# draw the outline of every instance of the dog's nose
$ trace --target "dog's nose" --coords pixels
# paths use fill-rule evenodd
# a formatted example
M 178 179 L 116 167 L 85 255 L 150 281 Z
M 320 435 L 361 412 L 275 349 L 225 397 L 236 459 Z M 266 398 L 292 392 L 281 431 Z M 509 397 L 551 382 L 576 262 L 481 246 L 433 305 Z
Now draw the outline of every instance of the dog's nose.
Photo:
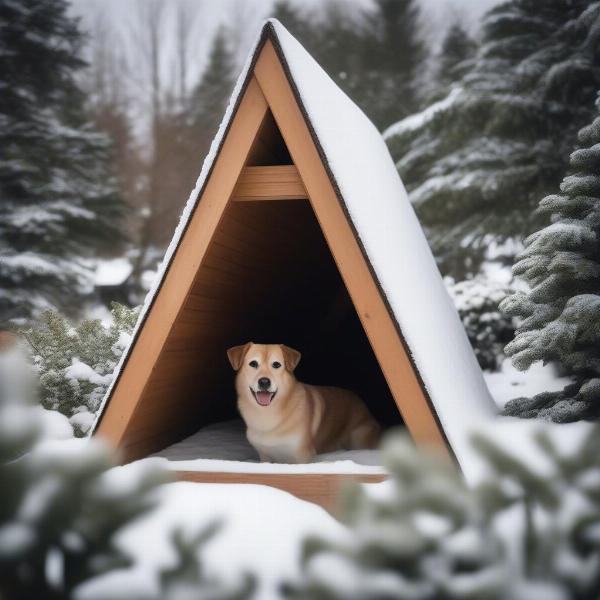
M 262 389 L 266 390 L 269 388 L 271 384 L 270 379 L 265 377 L 261 377 L 258 381 L 258 385 L 260 389 Z

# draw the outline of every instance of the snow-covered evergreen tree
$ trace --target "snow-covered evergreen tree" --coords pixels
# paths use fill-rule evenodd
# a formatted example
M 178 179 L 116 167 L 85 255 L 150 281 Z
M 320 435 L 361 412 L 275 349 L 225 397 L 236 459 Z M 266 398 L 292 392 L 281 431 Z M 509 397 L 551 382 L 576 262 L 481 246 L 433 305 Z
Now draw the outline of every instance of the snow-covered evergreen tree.
M 62 315 L 54 311 L 47 311 L 42 314 L 41 322 L 20 331 L 26 342 L 29 353 L 39 377 L 39 394 L 41 403 L 44 408 L 58 411 L 68 417 L 78 436 L 87 433 L 107 389 L 111 382 L 114 369 L 128 343 L 139 313 L 139 308 L 132 309 L 114 303 L 111 310 L 112 322 L 107 328 L 98 319 L 87 319 L 75 327 Z
M 531 399 L 522 398 L 511 401 L 504 409 L 510 414 L 527 417 L 538 416 L 558 421 L 600 417 L 600 116 L 579 132 L 580 148 L 572 153 L 570 161 L 571 172 L 560 185 L 561 193 L 548 195 L 540 202 L 539 213 L 550 217 L 551 224 L 530 236 L 525 243 L 525 248 L 512 270 L 532 288 L 528 293 L 518 293 L 506 299 L 501 306 L 504 311 L 521 319 L 515 339 L 507 345 L 506 351 L 518 369 L 525 370 L 538 361 L 557 363 L 574 376 L 574 384 L 557 393 L 543 393 Z M 600 96 L 595 105 L 600 112 Z
M 399 435 L 388 440 L 384 447 L 385 463 L 391 474 L 391 486 L 374 495 L 358 485 L 347 492 L 343 517 L 350 529 L 350 539 L 336 542 L 317 536 L 306 538 L 303 551 L 303 571 L 299 582 L 288 586 L 287 596 L 296 600 L 531 600 L 591 600 L 600 594 L 600 542 L 596 532 L 600 522 L 600 485 L 598 475 L 600 464 L 600 431 L 590 426 L 577 450 L 563 453 L 548 432 L 535 432 L 527 441 L 545 465 L 542 475 L 535 463 L 528 464 L 528 457 L 505 447 L 480 434 L 474 440 L 477 453 L 488 465 L 486 478 L 474 489 L 468 487 L 454 465 L 437 457 L 416 451 L 411 442 Z
M 68 14 L 68 4 L 63 0 L 6 1 L 0 1 L 0 321 L 28 317 L 47 307 L 78 308 L 82 294 L 90 291 L 90 274 L 80 259 L 97 250 L 102 245 L 109 246 L 119 239 L 120 202 L 115 193 L 116 182 L 108 167 L 109 146 L 106 138 L 93 129 L 84 111 L 85 98 L 76 81 L 76 75 L 84 65 L 79 56 L 82 35 L 77 20 Z
M 482 43 L 468 72 L 450 88 L 444 99 L 388 128 L 385 136 L 443 273 L 460 280 L 478 271 L 480 262 L 490 244 L 528 235 L 542 223 L 534 210 L 539 199 L 556 187 L 565 168 L 578 131 L 591 118 L 593 101 L 600 81 L 600 3 L 587 0 L 509 0 L 490 10 L 484 17 Z M 513 261 L 509 246 L 505 260 Z

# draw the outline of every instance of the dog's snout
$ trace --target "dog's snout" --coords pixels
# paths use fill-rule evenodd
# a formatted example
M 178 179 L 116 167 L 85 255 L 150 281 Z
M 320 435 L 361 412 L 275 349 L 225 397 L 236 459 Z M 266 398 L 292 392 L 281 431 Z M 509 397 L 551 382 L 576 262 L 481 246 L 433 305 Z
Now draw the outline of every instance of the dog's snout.
M 261 377 L 258 381 L 258 385 L 260 389 L 267 390 L 271 387 L 271 382 L 269 378 L 265 377 Z

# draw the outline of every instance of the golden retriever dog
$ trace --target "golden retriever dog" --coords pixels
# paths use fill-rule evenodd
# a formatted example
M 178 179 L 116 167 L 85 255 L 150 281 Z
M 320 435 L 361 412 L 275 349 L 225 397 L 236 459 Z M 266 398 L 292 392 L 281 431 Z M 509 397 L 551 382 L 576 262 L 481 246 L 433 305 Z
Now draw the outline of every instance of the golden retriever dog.
M 376 447 L 381 429 L 360 398 L 352 392 L 339 388 L 308 385 L 295 380 L 294 371 L 301 358 L 300 352 L 281 344 L 248 344 L 232 347 L 227 352 L 230 363 L 237 372 L 236 385 L 238 408 L 246 424 L 248 440 L 257 451 L 262 462 L 309 463 L 316 454 L 343 449 L 362 449 Z

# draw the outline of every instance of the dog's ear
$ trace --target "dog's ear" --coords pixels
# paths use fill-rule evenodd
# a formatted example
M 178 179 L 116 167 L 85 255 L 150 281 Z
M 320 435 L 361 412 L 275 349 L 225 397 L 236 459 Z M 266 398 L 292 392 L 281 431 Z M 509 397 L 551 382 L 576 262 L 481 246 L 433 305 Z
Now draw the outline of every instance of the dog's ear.
M 285 366 L 288 371 L 293 372 L 297 366 L 300 361 L 301 357 L 301 353 L 293 348 L 284 345 L 280 345 L 282 350 L 284 358 Z
M 242 364 L 245 355 L 247 351 L 252 344 L 252 341 L 245 344 L 232 347 L 227 350 L 227 355 L 230 362 L 234 370 L 239 370 Z

